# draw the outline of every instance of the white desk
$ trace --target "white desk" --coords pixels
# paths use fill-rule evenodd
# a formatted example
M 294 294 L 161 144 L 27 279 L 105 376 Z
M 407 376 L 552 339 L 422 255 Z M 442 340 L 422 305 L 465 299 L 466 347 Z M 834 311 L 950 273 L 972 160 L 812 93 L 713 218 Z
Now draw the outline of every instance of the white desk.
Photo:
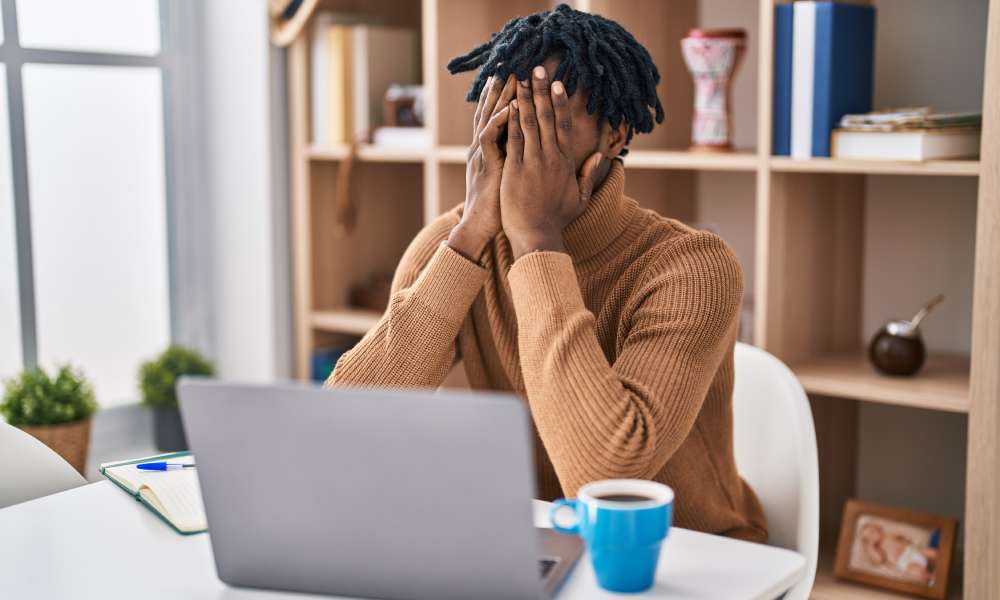
M 318 596 L 229 588 L 217 579 L 208 534 L 181 537 L 112 483 L 104 481 L 0 510 L 0 599 L 44 598 L 48 600 L 98 598 L 103 600 L 206 599 L 251 600 L 306 599 Z M 797 553 L 674 528 L 665 544 L 654 589 L 635 599 L 771 599 L 789 589 L 801 576 L 806 561 Z M 588 557 L 584 555 L 560 593 L 558 599 L 584 599 L 623 598 L 598 589 Z M 536 524 L 547 523 L 547 503 L 536 502 Z

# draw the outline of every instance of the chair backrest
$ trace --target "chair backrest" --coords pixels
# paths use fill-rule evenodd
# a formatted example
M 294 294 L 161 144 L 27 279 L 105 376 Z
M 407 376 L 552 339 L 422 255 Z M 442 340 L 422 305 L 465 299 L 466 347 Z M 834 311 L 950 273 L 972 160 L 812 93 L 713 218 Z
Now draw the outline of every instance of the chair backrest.
M 85 484 L 86 480 L 61 457 L 34 437 L 0 420 L 0 508 L 23 502 Z
M 802 580 L 785 595 L 786 600 L 808 599 L 815 576 L 818 553 L 819 525 L 819 490 L 817 448 L 811 409 L 805 391 L 789 368 L 769 353 L 749 345 L 737 343 L 735 351 L 735 380 L 733 397 L 735 454 L 738 470 L 758 495 L 768 521 L 770 545 L 795 550 L 807 558 L 806 572 Z

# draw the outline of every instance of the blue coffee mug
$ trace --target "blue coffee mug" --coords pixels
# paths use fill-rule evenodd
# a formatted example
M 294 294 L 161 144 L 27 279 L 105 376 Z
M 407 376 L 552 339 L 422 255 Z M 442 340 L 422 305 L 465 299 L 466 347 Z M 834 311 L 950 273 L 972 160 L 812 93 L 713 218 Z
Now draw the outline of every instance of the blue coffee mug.
M 554 530 L 561 533 L 579 535 L 586 543 L 599 585 L 604 589 L 615 592 L 641 592 L 653 586 L 662 543 L 667 536 L 671 525 L 674 494 L 672 488 L 659 483 L 643 480 L 620 479 L 592 482 L 580 488 L 577 499 L 557 499 L 551 507 L 549 516 Z M 557 517 L 568 509 L 574 513 L 572 525 L 559 524 Z

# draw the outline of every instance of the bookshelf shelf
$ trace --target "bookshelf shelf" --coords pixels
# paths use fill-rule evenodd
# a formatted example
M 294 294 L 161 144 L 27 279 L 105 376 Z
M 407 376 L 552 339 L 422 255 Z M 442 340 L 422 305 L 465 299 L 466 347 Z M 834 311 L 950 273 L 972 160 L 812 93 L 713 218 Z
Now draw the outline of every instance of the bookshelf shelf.
M 835 578 L 833 573 L 834 551 L 832 549 L 825 551 L 821 551 L 814 586 L 810 596 L 810 600 L 906 600 L 914 597 L 909 595 L 875 588 Z M 959 600 L 962 596 L 961 574 L 951 582 L 948 595 L 948 600 Z
M 418 163 L 424 161 L 431 153 L 430 149 L 399 148 L 387 146 L 378 146 L 370 144 L 363 144 L 358 147 L 357 159 L 366 162 L 409 163 Z M 345 159 L 349 152 L 349 148 L 346 144 L 326 147 L 309 146 L 307 153 L 310 159 L 316 161 L 336 161 Z
M 435 156 L 439 162 L 447 164 L 459 164 L 464 165 L 466 162 L 467 147 L 459 145 L 447 145 L 445 146 L 439 146 L 435 151 Z
M 769 161 L 770 167 L 775 172 L 829 173 L 886 175 L 966 176 L 979 176 L 980 164 L 978 160 L 935 160 L 920 162 L 863 160 L 854 160 L 815 158 L 800 160 L 783 157 L 771 157 Z
M 792 369 L 808 393 L 827 396 L 856 399 L 865 401 L 963 413 L 967 413 L 969 409 L 969 360 L 967 356 L 947 354 L 931 354 L 921 373 L 911 378 L 886 376 L 875 371 L 869 364 L 864 351 L 827 356 L 792 365 Z
M 639 149 L 630 151 L 624 162 L 629 168 L 646 169 L 725 171 L 733 171 L 754 172 L 758 167 L 759 158 L 755 152 L 744 150 L 728 153 L 691 152 L 684 150 L 657 150 Z M 466 164 L 466 147 L 455 145 L 438 147 L 435 154 L 439 162 L 452 164 Z
M 701 152 L 661 150 L 634 150 L 629 153 L 624 162 L 629 168 L 654 169 L 703 170 L 712 171 L 756 171 L 759 160 L 756 153 L 748 151 L 738 151 L 730 153 L 711 153 Z
M 364 309 L 339 309 L 335 310 L 313 311 L 310 320 L 311 326 L 318 331 L 347 334 L 362 336 L 368 332 L 378 321 L 382 315 L 378 312 Z

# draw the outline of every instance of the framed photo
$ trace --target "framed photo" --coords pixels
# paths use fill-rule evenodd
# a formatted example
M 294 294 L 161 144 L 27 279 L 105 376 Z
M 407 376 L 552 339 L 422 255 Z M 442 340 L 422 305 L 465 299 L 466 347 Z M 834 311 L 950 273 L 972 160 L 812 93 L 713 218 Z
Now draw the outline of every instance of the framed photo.
M 849 500 L 845 505 L 834 569 L 834 573 L 837 577 L 896 591 L 938 600 L 943 600 L 946 596 L 954 549 L 957 523 L 955 519 L 854 500 Z

